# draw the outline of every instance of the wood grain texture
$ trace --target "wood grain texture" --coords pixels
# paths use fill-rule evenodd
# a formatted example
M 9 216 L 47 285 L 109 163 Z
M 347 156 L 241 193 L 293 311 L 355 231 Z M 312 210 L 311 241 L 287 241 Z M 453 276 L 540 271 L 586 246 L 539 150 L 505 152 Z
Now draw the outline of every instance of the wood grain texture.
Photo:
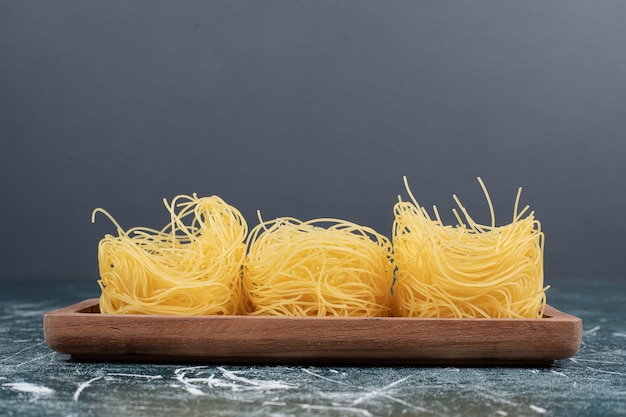
M 548 306 L 545 317 L 538 319 L 452 319 L 295 317 L 110 315 L 99 313 L 98 299 L 89 299 L 79 303 L 44 314 L 44 335 L 49 347 L 61 353 L 70 354 L 74 360 L 85 361 L 242 363 L 303 364 L 388 365 L 543 365 L 572 356 L 579 348 L 582 336 L 582 320 Z

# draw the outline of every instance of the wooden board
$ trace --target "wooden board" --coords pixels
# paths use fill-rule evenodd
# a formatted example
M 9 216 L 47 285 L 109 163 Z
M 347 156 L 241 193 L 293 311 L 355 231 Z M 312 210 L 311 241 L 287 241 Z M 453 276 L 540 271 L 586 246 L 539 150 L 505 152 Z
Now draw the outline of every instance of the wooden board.
M 420 319 L 391 317 L 383 318 L 327 318 L 305 317 L 120 315 L 100 314 L 98 299 L 90 299 L 44 314 L 44 334 L 49 347 L 61 353 L 70 354 L 74 360 L 85 361 L 243 363 L 284 364 L 395 365 L 545 365 L 576 354 L 581 342 L 583 324 L 580 319 L 548 306 L 544 317 L 539 319 Z

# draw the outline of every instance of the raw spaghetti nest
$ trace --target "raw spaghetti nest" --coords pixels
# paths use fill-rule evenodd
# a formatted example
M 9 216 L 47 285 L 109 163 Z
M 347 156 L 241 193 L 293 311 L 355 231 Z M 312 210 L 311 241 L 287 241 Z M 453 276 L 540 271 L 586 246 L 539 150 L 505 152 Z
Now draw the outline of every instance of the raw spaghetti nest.
M 164 203 L 171 216 L 171 222 L 160 230 L 138 227 L 124 231 L 114 219 L 103 209 L 93 210 L 92 222 L 96 213 L 102 212 L 116 225 L 118 236 L 106 235 L 99 243 L 98 252 L 100 275 L 99 284 L 101 288 L 100 307 L 102 313 L 115 313 L 199 315 L 238 314 L 242 308 L 241 279 L 242 264 L 245 257 L 245 241 L 248 229 L 247 224 L 240 212 L 216 196 L 201 198 L 193 196 L 179 195 L 169 203 L 164 198 Z
M 397 268 L 393 290 L 393 311 L 396 316 L 465 318 L 472 317 L 499 318 L 540 318 L 543 314 L 546 301 L 543 283 L 543 236 L 539 221 L 534 218 L 534 212 L 528 213 L 528 206 L 518 212 L 521 188 L 517 192 L 512 222 L 496 228 L 493 206 L 483 182 L 478 178 L 487 199 L 491 214 L 491 225 L 479 225 L 469 215 L 456 196 L 453 196 L 466 221 L 462 220 L 457 210 L 452 210 L 458 221 L 457 227 L 443 225 L 435 206 L 434 220 L 417 202 L 404 178 L 405 186 L 412 201 L 404 203 L 400 198 L 394 209 L 395 218 L 392 235 L 394 247 L 394 258 Z
M 262 222 L 251 231 L 248 242 L 248 253 L 244 268 L 244 290 L 248 299 L 247 314 L 256 315 L 301 316 L 385 316 L 390 315 L 390 289 L 393 273 L 390 257 L 392 250 L 390 240 L 372 229 L 337 219 L 318 219 L 302 222 L 296 219 L 283 217 L 267 222 Z

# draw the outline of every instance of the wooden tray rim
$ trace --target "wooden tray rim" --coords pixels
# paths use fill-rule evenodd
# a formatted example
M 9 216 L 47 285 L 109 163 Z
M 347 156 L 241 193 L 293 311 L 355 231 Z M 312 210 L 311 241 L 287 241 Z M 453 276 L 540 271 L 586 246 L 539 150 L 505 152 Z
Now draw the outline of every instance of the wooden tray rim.
M 538 318 L 439 318 L 432 317 L 426 318 L 396 317 L 367 317 L 349 316 L 343 317 L 329 316 L 325 317 L 309 316 L 285 316 L 263 315 L 254 316 L 250 315 L 167 315 L 145 314 L 104 314 L 99 312 L 99 298 L 89 298 L 71 305 L 53 310 L 44 314 L 44 317 L 74 317 L 85 315 L 92 317 L 100 317 L 136 320 L 166 320 L 172 322 L 179 320 L 195 320 L 199 321 L 224 320 L 247 320 L 270 321 L 274 320 L 287 321 L 313 321 L 317 322 L 330 320 L 335 321 L 359 321 L 363 320 L 370 321 L 396 321 L 419 322 L 431 321 L 442 322 L 500 322 L 509 321 L 514 323 L 555 321 L 580 322 L 580 318 L 564 312 L 548 304 L 545 308 L 544 317 Z

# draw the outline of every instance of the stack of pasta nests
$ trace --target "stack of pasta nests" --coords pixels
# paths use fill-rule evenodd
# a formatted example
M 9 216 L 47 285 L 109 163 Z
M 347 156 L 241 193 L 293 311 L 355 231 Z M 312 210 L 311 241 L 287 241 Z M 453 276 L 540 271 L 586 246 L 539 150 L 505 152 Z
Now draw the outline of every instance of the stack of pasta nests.
M 323 218 L 306 221 L 285 217 L 264 221 L 259 217 L 259 224 L 249 231 L 245 218 L 238 210 L 217 196 L 204 197 L 181 195 L 163 203 L 170 214 L 170 222 L 160 230 L 138 227 L 125 230 L 103 209 L 93 210 L 107 215 L 116 226 L 117 236 L 107 235 L 100 241 L 98 249 L 101 295 L 100 312 L 111 314 L 246 315 L 383 317 L 387 316 L 432 317 L 538 318 L 542 316 L 546 302 L 543 280 L 543 235 L 540 224 L 528 207 L 518 210 L 521 188 L 517 194 L 512 222 L 503 226 L 496 226 L 493 206 L 483 182 L 479 180 L 490 207 L 491 225 L 478 225 L 454 195 L 461 214 L 453 210 L 458 222 L 456 226 L 444 225 L 435 206 L 433 218 L 416 200 L 404 178 L 410 201 L 398 200 L 394 207 L 394 221 L 391 240 L 369 227 L 334 218 Z

